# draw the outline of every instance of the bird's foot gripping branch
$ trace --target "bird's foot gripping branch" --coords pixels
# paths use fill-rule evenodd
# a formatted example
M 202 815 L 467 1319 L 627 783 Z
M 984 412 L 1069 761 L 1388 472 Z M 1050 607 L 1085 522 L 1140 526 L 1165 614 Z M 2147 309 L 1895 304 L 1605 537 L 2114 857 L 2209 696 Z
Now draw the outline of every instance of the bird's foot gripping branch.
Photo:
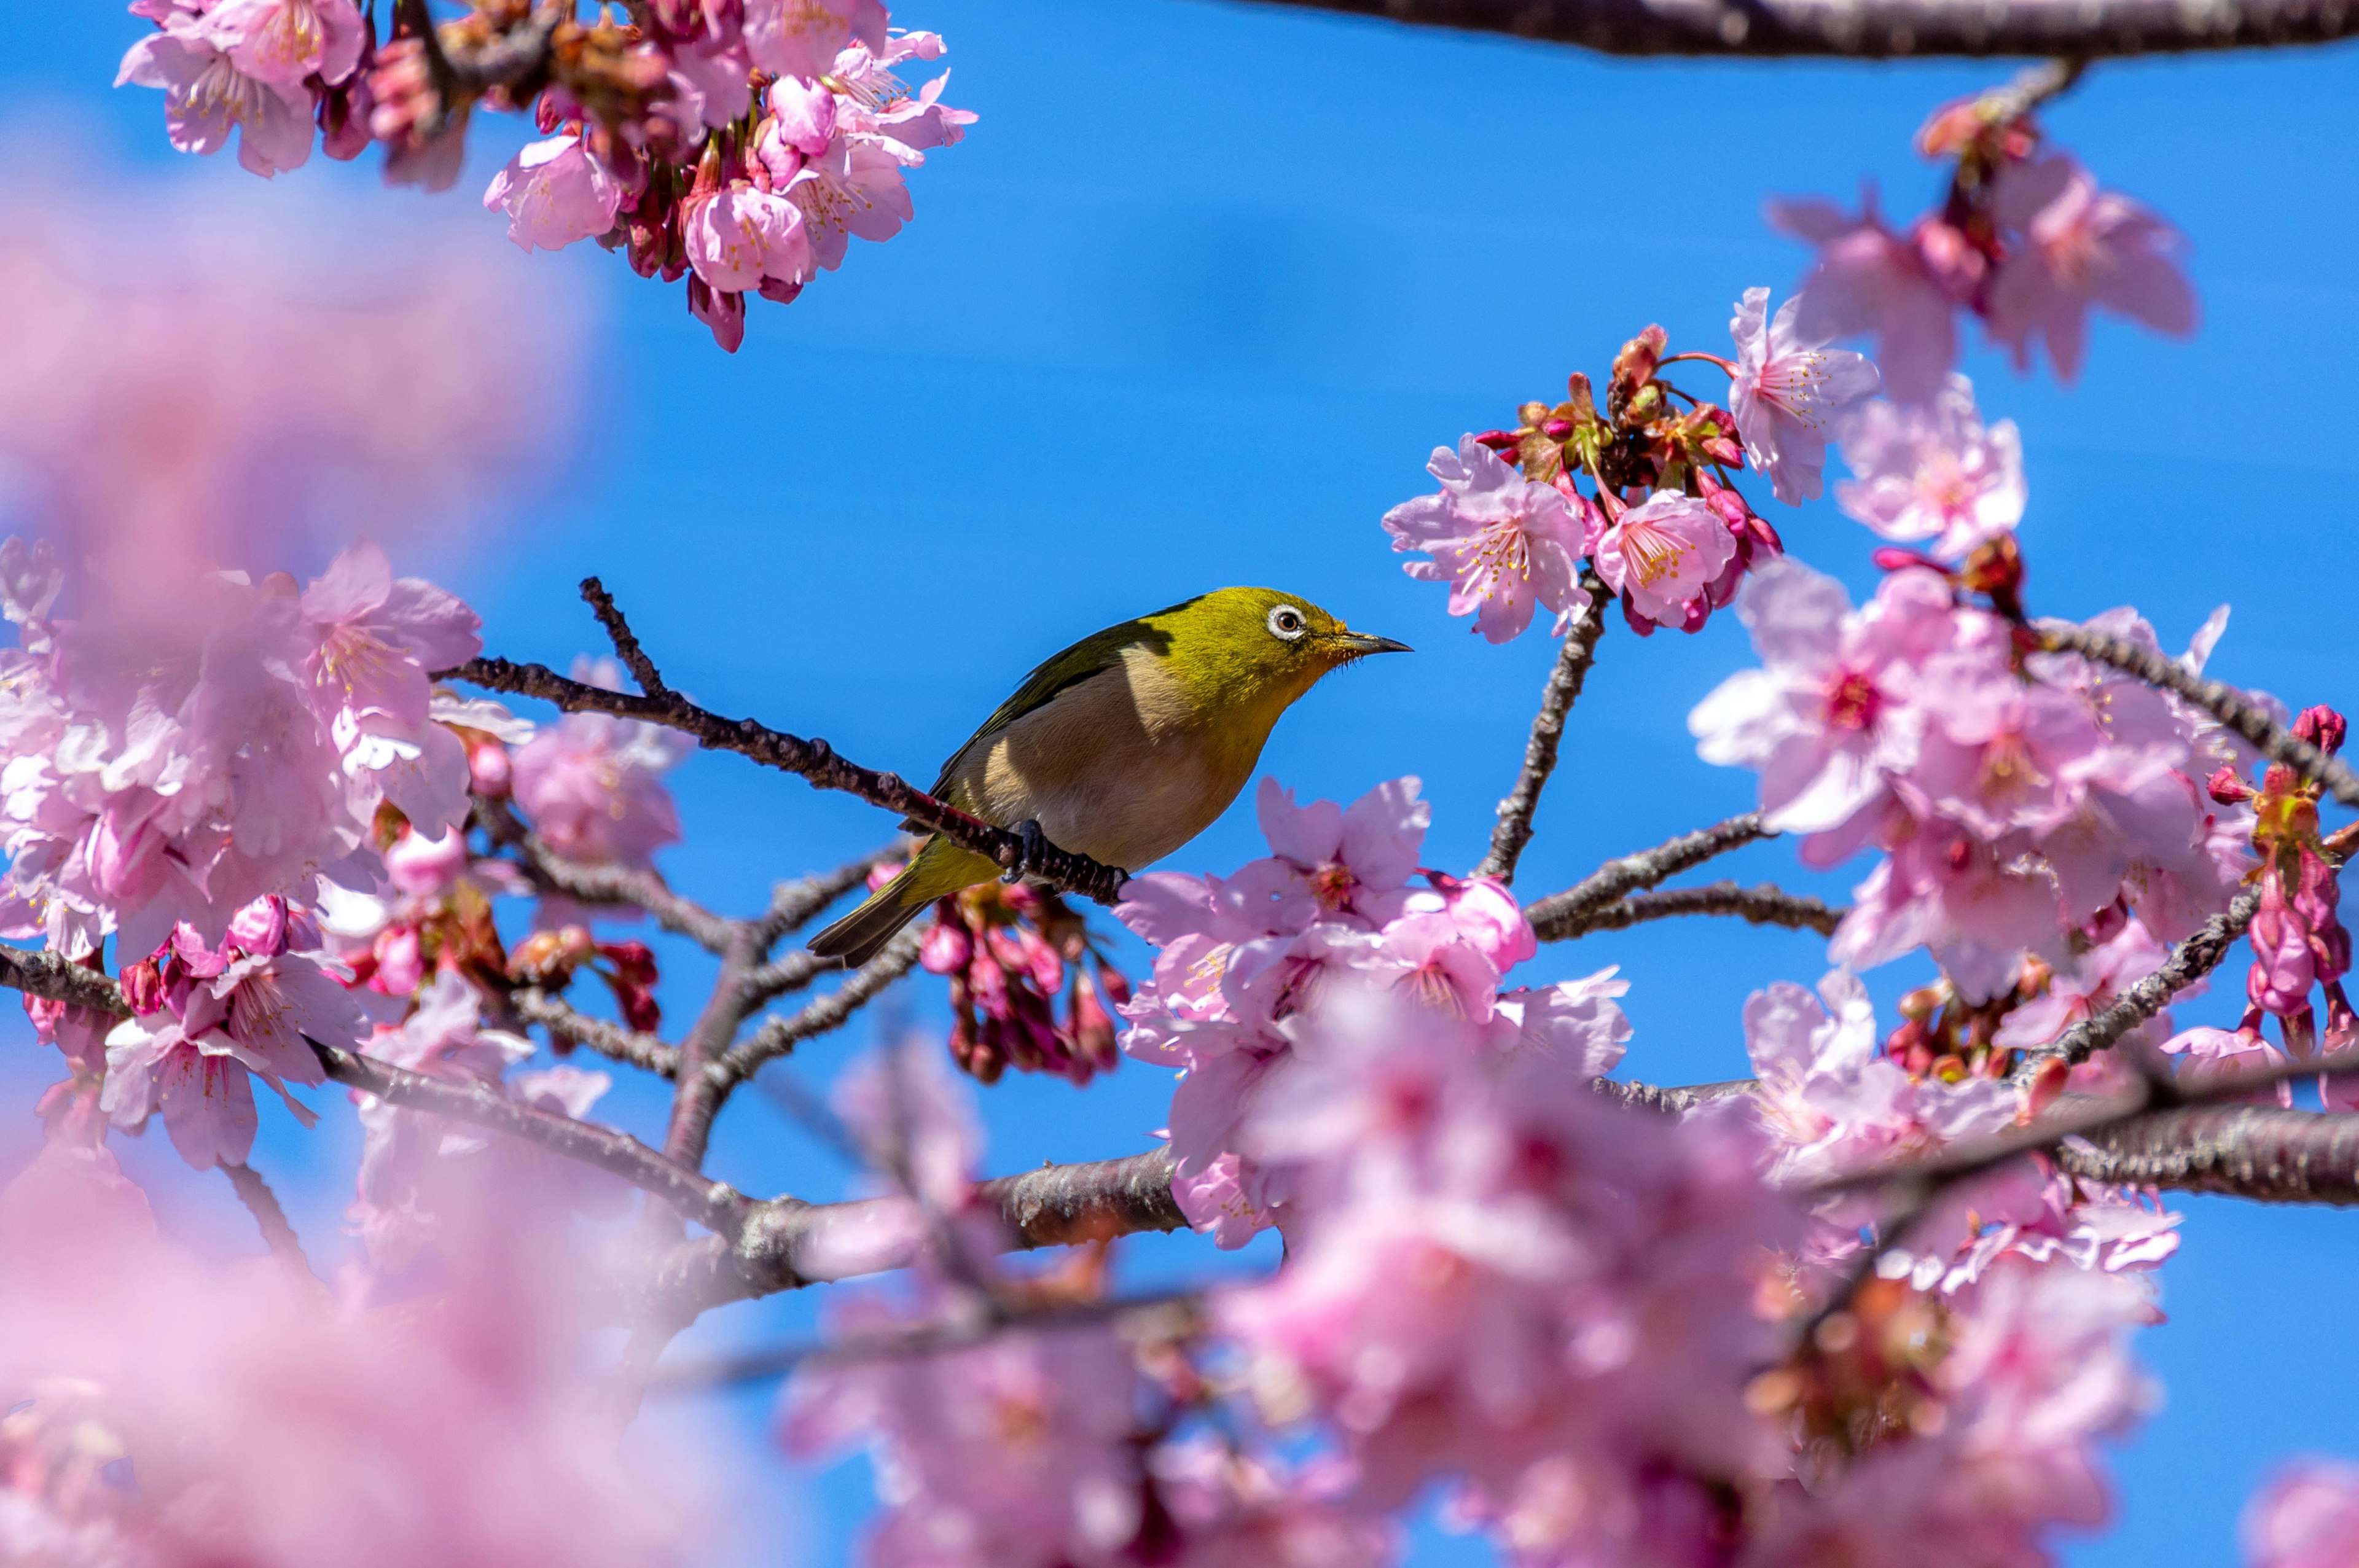
M 1528 729 L 1499 739 L 1504 795 L 1478 867 L 1438 870 L 1418 780 L 1375 781 L 1349 806 L 1255 786 L 1266 855 L 1218 875 L 1159 870 L 1251 783 L 1263 739 L 1333 668 L 1402 646 L 1273 589 L 1220 589 L 1084 638 L 1038 667 L 921 790 L 803 737 L 688 698 L 594 578 L 582 587 L 614 658 L 558 669 L 489 656 L 467 605 L 356 543 L 312 581 L 201 569 L 96 572 L 45 546 L 0 547 L 0 602 L 19 633 L 0 687 L 7 984 L 63 1070 L 38 1100 L 45 1150 L 0 1195 L 0 1537 L 67 1562 L 447 1561 L 671 1562 L 683 1534 L 613 1432 L 647 1392 L 789 1373 L 781 1433 L 799 1454 L 867 1445 L 886 1474 L 878 1563 L 1378 1564 L 1400 1556 L 1403 1513 L 1437 1494 L 1520 1563 L 1890 1565 L 2039 1562 L 2058 1528 L 2102 1515 L 2100 1444 L 2146 1408 L 2130 1345 L 2180 1238 L 2168 1191 L 2344 1205 L 2359 1201 L 2359 1042 L 2338 892 L 2359 794 L 2332 708 L 2286 709 L 2208 676 L 2224 615 L 2173 656 L 2136 612 L 2038 619 L 2018 438 L 1957 372 L 1961 330 L 2072 376 L 2095 309 L 2177 333 L 2195 320 L 2170 228 L 2046 141 L 2032 115 L 2079 72 L 2057 67 L 1937 112 L 1918 140 L 1945 172 L 1941 200 L 1909 223 L 1793 200 L 1775 219 L 1814 253 L 1795 297 L 1737 288 L 1729 342 L 1690 347 L 1647 327 L 1600 369 L 1432 454 L 1436 489 L 1380 520 L 1396 551 L 1495 643 L 1543 626 L 1562 641 Z M 397 5 L 370 18 L 342 0 L 147 0 L 127 79 L 164 90 L 176 136 L 267 169 L 381 141 L 396 178 L 440 178 L 475 113 L 531 112 L 543 130 L 490 193 L 528 246 L 592 236 L 673 280 L 721 336 L 906 215 L 899 178 L 970 119 L 892 74 L 940 50 L 864 0 Z M 1759 773 L 1756 809 L 1622 855 L 1546 897 L 1513 890 L 1613 621 L 1607 676 L 1730 612 L 1759 654 L 1692 708 L 1701 758 Z M 692 751 L 728 752 L 878 807 L 878 849 L 731 915 L 673 887 L 656 860 L 684 831 L 664 775 Z M 1620 999 L 1686 976 L 1563 962 L 1571 942 L 1638 926 L 1699 935 L 1728 915 L 1773 930 L 1783 957 L 1723 1031 L 1751 1076 L 1682 1088 L 1612 1076 L 1647 1051 Z M 1012 1069 L 1068 1080 L 1177 1068 L 1163 1132 L 1116 1156 L 989 1179 L 972 1096 Z M 349 1092 L 362 1146 L 342 1259 L 253 1165 L 268 1089 L 308 1126 L 330 1082 Z M 875 1183 L 873 1195 L 814 1203 L 709 1172 L 715 1121 L 749 1085 Z M 116 1152 L 147 1129 L 245 1205 L 273 1260 L 226 1271 L 169 1244 Z M 824 1103 L 766 1069 L 921 973 L 948 982 L 947 1047 L 908 1029 L 852 1063 Z M 712 1361 L 666 1349 L 682 1328 L 742 1299 L 888 1273 L 898 1288 L 832 1290 L 823 1336 Z M 2321 1467 L 2256 1505 L 2273 1566 L 2352 1559 L 2359 1484 Z M 1185 1227 L 1278 1256 L 1147 1294 L 1115 1287 L 1118 1238 Z M 1712 36 L 1800 47 L 1836 22 L 1967 17 L 1932 5 L 1752 10 Z M 1794 850 L 1811 870 L 1870 857 L 1849 902 L 1689 872 Z M 1835 457 L 1834 509 L 1875 532 L 1868 602 L 1795 558 L 1854 553 L 1820 499 Z M 2178 1022 L 2245 946 L 2233 1029 Z M 1582 23 L 1683 38 L 1695 19 L 1603 5 Z M 611 1068 L 659 1084 L 660 1115 L 613 1110 Z M 1906 957 L 1932 978 L 1878 1004 L 1864 976 Z M 1133 985 L 1092 903 L 1152 952 Z M 657 1000 L 701 966 L 712 985 L 685 1020 Z M 1683 963 L 1725 968 L 1729 945 L 1698 935 Z M 1995 38 L 2054 23 L 1980 8 Z

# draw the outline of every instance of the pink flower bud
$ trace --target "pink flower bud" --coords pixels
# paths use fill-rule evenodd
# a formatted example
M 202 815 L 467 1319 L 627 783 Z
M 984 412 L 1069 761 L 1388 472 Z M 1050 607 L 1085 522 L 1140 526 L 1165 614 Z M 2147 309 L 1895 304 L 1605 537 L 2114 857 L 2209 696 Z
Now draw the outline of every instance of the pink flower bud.
M 288 907 L 284 898 L 273 893 L 255 900 L 240 909 L 230 921 L 225 940 L 250 957 L 274 957 L 288 950 Z
M 922 941 L 919 962 L 929 972 L 939 975 L 951 975 L 965 969 L 973 960 L 973 942 L 963 925 L 939 915 Z
M 368 983 L 370 989 L 389 996 L 403 997 L 414 994 L 424 978 L 425 969 L 420 932 L 413 923 L 390 925 L 378 934 L 371 947 L 377 966 Z
M 408 830 L 383 854 L 388 878 L 397 891 L 415 897 L 435 896 L 453 887 L 468 868 L 470 858 L 463 832 L 448 828 L 438 838 L 429 839 L 414 829 Z
M 2233 766 L 2222 765 L 2207 781 L 2206 789 L 2212 799 L 2220 805 L 2233 805 L 2253 798 L 2256 793 L 2241 777 Z
M 2261 903 L 2246 935 L 2254 954 L 2247 982 L 2248 1000 L 2256 1006 L 2286 1020 L 2308 1010 L 2308 994 L 2316 978 L 2309 923 L 2286 899 L 2277 878 L 2269 875 L 2264 882 Z
M 512 758 L 506 744 L 495 738 L 485 736 L 469 746 L 467 753 L 472 792 L 484 799 L 506 799 L 511 792 L 513 780 Z
M 2331 708 L 2320 704 L 2305 709 L 2297 719 L 2294 728 L 2294 734 L 2331 755 L 2338 752 L 2344 741 L 2347 727 L 2344 717 Z
M 127 1003 L 136 1014 L 150 1014 L 162 1011 L 166 1002 L 166 991 L 160 968 L 153 957 L 141 960 L 123 969 L 118 979 Z M 27 998 L 28 1010 L 33 999 Z
M 1921 553 L 1895 546 L 1880 546 L 1871 552 L 1872 562 L 1880 570 L 1890 572 L 1915 568 L 1924 568 L 1946 574 L 1948 568 L 1940 562 Z
M 57 1025 L 64 1014 L 66 1004 L 61 1001 L 36 996 L 28 992 L 21 995 L 22 1005 L 40 1041 L 45 1044 L 55 1044 Z M 135 1011 L 152 1011 L 153 1008 L 139 1009 L 135 1007 Z

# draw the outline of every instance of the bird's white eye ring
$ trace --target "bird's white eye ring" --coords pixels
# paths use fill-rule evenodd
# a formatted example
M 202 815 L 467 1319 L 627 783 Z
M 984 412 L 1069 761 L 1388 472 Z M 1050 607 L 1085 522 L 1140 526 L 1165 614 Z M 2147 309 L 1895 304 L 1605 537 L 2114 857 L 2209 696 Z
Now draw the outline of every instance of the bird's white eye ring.
M 1266 626 L 1270 633 L 1282 640 L 1292 641 L 1300 638 L 1307 629 L 1307 623 L 1301 611 L 1294 606 L 1282 604 L 1271 609 L 1266 619 Z

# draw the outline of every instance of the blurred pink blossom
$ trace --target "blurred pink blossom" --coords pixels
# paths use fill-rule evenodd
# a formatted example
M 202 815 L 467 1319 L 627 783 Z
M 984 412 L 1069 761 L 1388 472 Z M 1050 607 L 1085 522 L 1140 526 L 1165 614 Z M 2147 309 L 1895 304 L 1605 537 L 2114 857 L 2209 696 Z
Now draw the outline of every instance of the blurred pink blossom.
M 2245 1510 L 2241 1531 L 2249 1568 L 2346 1568 L 2359 1559 L 2359 1465 L 2310 1457 L 2292 1464 L 2254 1497 Z
M 2197 324 L 2195 297 L 2172 255 L 2180 243 L 2177 232 L 2139 204 L 2114 192 L 2100 190 L 2093 176 L 2068 154 L 2058 153 L 2031 163 L 2011 165 L 2000 173 L 1994 200 L 2000 221 L 2022 232 L 2027 243 L 2006 257 L 1992 283 L 1990 305 L 1991 335 L 2010 348 L 2019 368 L 2028 368 L 2033 339 L 2042 340 L 2060 379 L 2076 378 L 2085 351 L 2087 309 L 2098 304 L 2169 334 L 2188 335 Z
M 1925 403 L 1904 406 L 1880 400 L 1864 405 L 1841 436 L 1843 450 L 1856 477 L 1835 486 L 1843 511 L 1888 539 L 1906 542 L 1929 541 L 1930 551 L 1943 560 L 1960 560 L 1980 544 L 2017 525 L 2026 507 L 2026 492 L 2019 438 L 2013 421 L 2003 420 L 1985 428 L 1975 408 L 1972 386 L 1964 377 L 1952 373 Z
M 680 839 L 678 812 L 661 777 L 692 748 L 692 742 L 673 730 L 602 714 L 572 713 L 540 730 L 513 758 L 513 796 L 544 840 L 568 860 L 648 867 L 655 850 Z M 582 660 L 575 664 L 574 677 L 619 690 L 622 671 L 612 660 Z

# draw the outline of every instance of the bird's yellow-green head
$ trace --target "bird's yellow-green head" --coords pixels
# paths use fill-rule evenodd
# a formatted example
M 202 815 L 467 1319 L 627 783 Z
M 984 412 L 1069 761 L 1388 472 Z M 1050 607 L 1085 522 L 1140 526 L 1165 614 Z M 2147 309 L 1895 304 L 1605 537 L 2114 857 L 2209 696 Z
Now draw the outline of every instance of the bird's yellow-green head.
M 1147 646 L 1201 698 L 1246 708 L 1284 708 L 1332 670 L 1375 653 L 1409 650 L 1392 639 L 1351 631 L 1343 621 L 1304 598 L 1266 588 L 1234 587 L 1216 589 L 1140 619 L 1150 631 Z

